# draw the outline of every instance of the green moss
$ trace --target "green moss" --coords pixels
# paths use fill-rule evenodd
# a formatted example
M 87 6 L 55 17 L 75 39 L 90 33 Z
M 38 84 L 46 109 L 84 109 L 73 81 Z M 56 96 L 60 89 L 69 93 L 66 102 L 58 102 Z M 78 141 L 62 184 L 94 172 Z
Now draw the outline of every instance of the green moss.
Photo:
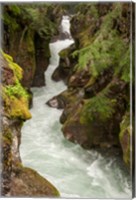
M 13 58 L 9 55 L 5 53 L 2 52 L 3 56 L 6 60 L 7 61 L 9 66 L 13 71 L 14 72 L 14 76 L 15 76 L 17 80 L 21 80 L 23 75 L 23 71 L 21 67 L 14 62 L 13 63 Z
M 128 165 L 126 166 L 130 167 L 131 159 L 130 155 L 132 155 L 132 147 L 130 141 L 131 137 L 132 137 L 130 125 L 130 115 L 128 111 L 124 116 L 122 121 L 120 125 L 120 130 L 121 128 L 119 136 L 121 145 L 122 147 L 123 152 L 123 156 L 124 162 Z
M 25 30 L 24 28 L 24 35 L 23 33 L 20 41 L 20 46 L 23 46 L 21 45 L 23 41 L 24 41 L 24 42 L 27 46 L 27 53 L 33 55 L 34 51 L 35 53 L 34 40 L 34 34 L 32 30 L 28 29 L 28 26 Z
M 4 127 L 2 131 L 3 133 L 2 132 L 2 136 L 1 140 L 2 138 L 1 142 L 2 141 L 1 145 L 2 143 L 3 157 L 3 167 L 6 171 L 10 166 L 11 168 L 12 160 L 12 155 L 11 151 L 12 141 L 13 137 L 12 139 L 12 132 L 10 128 L 11 127 Z
M 14 96 L 9 96 L 11 97 L 7 96 L 9 95 L 3 94 L 3 98 L 4 102 L 5 113 L 8 117 L 13 118 L 19 118 L 23 120 L 30 119 L 31 117 L 31 115 L 28 109 L 28 100 L 22 97 L 18 98 Z
M 18 184 L 17 183 L 15 191 L 13 187 L 11 190 L 11 194 L 13 192 L 15 196 L 27 196 L 29 193 L 29 196 L 42 197 L 60 197 L 60 194 L 58 190 L 48 181 L 39 174 L 34 170 L 26 167 L 21 166 L 15 171 L 16 175 L 16 179 Z M 20 181 L 17 180 L 21 180 L 21 185 L 20 182 Z
M 13 61 L 12 57 L 4 53 L 2 53 L 8 64 L 8 67 L 13 70 L 14 75 L 13 79 L 15 79 L 15 81 L 14 85 L 8 85 L 3 87 L 2 90 L 2 95 L 4 103 L 4 107 L 5 113 L 8 117 L 13 118 L 20 118 L 24 120 L 32 118 L 31 117 L 31 115 L 28 109 L 28 106 L 29 96 L 25 89 L 22 86 L 20 82 L 20 81 L 22 77 L 22 69 L 15 63 Z
M 68 57 L 70 55 L 71 49 L 69 48 L 67 48 L 63 50 L 59 53 L 59 56 L 62 58 Z
M 4 133 L 2 137 L 3 137 L 3 141 L 6 145 L 7 144 L 11 145 L 12 141 L 12 134 L 10 129 L 8 127 L 8 129 L 4 131 Z
M 19 81 L 18 82 L 17 80 L 15 85 L 9 85 L 5 87 L 4 86 L 4 91 L 7 96 L 9 97 L 14 96 L 20 98 L 21 97 L 25 97 L 23 98 L 28 99 L 29 96 L 25 89 L 22 87 Z

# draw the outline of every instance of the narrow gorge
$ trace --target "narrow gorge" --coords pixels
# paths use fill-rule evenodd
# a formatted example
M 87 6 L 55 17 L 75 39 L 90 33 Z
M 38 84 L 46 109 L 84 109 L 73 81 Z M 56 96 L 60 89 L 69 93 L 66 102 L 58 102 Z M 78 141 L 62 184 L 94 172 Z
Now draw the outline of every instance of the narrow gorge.
M 129 42 L 130 30 L 129 25 L 130 13 L 133 12 L 129 3 L 100 3 L 56 4 L 49 3 L 39 4 L 3 5 L 3 22 L 4 30 L 3 51 L 1 52 L 2 86 L 3 107 L 2 116 L 3 132 L 2 149 L 3 155 L 2 162 L 3 166 L 2 175 L 2 196 L 48 197 L 77 198 L 130 198 L 132 195 L 131 174 L 132 166 L 130 153 L 133 157 L 131 143 L 133 131 L 130 122 L 130 98 L 129 94 L 130 74 L 130 49 Z

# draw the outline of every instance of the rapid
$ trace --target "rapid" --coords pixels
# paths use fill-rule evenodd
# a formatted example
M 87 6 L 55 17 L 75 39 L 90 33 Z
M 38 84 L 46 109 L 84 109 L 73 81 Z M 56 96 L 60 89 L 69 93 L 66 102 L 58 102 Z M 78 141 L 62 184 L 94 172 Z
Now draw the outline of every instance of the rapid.
M 112 156 L 107 156 L 97 151 L 84 149 L 77 144 L 73 144 L 65 139 L 61 131 L 61 125 L 59 121 L 62 111 L 48 106 L 46 102 L 53 97 L 66 89 L 66 85 L 62 81 L 58 82 L 54 82 L 51 78 L 52 73 L 59 64 L 59 57 L 58 53 L 62 50 L 70 46 L 74 41 L 71 39 L 64 39 L 50 44 L 50 48 L 51 54 L 50 63 L 46 72 L 45 71 L 46 85 L 47 86 L 39 88 L 32 88 L 33 96 L 33 107 L 30 111 L 32 115 L 32 119 L 24 123 L 22 130 L 22 136 L 21 140 L 20 153 L 23 164 L 36 170 L 44 177 L 52 183 L 60 191 L 61 197 L 66 198 L 131 198 L 131 182 L 129 174 L 126 171 L 118 155 Z M 68 17 L 63 17 L 61 24 L 64 31 L 69 33 L 70 23 Z

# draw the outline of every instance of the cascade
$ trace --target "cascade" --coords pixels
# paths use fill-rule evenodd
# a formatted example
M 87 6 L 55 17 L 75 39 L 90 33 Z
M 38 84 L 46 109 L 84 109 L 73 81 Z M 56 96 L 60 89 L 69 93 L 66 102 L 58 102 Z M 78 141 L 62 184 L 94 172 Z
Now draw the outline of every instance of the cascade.
M 45 74 L 46 78 L 46 87 L 36 88 L 32 88 L 33 95 L 33 108 L 31 109 L 32 119 L 26 122 L 25 123 L 22 130 L 22 138 L 20 152 L 23 164 L 36 170 L 43 176 L 49 180 L 60 191 L 61 197 L 84 198 L 131 198 L 131 190 L 129 176 L 122 166 L 120 159 L 117 155 L 113 157 L 107 157 L 94 150 L 89 151 L 85 150 L 77 144 L 73 144 L 65 139 L 61 131 L 61 124 L 58 122 L 62 111 L 52 108 L 44 103 L 67 88 L 62 81 L 55 83 L 51 78 L 52 73 L 59 64 L 59 58 L 58 53 L 69 46 L 73 43 L 73 39 L 67 39 L 51 43 L 50 46 L 51 55 L 50 64 Z M 69 18 L 65 16 L 62 20 L 62 30 L 69 32 L 70 25 Z

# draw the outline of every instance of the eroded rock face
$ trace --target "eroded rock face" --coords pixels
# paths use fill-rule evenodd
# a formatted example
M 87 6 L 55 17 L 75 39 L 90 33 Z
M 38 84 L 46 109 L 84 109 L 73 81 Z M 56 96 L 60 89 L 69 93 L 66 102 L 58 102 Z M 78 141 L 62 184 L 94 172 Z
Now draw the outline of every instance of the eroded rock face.
M 22 76 L 22 71 L 20 67 L 15 63 L 14 63 L 12 58 L 8 55 L 3 53 L 0 57 L 1 59 L 0 68 L 2 72 L 2 79 L 3 83 L 1 87 L 2 89 L 2 94 L 3 106 L 0 111 L 1 111 L 2 135 L 2 175 L 1 186 L 2 196 L 11 197 L 35 197 L 33 196 L 42 197 L 58 197 L 59 193 L 57 189 L 50 183 L 46 179 L 42 177 L 35 171 L 29 168 L 25 168 L 22 164 L 20 156 L 19 149 L 21 142 L 21 129 L 24 122 L 32 117 L 28 109 L 29 105 L 29 96 L 25 89 L 24 89 L 20 83 Z M 9 79 L 7 82 L 7 77 Z

